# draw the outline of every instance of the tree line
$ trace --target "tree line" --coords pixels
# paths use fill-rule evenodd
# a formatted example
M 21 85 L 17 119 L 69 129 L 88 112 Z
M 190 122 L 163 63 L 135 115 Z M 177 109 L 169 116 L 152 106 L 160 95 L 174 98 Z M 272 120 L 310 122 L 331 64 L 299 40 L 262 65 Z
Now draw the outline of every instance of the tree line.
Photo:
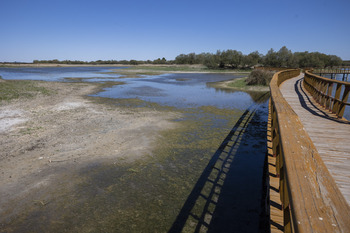
M 269 50 L 266 55 L 261 54 L 257 51 L 251 53 L 246 55 L 239 51 L 235 50 L 228 50 L 218 51 L 215 53 L 205 53 L 197 54 L 193 53 L 187 54 L 181 54 L 175 58 L 175 64 L 201 64 L 205 65 L 209 68 L 231 68 L 235 69 L 239 68 L 241 69 L 250 68 L 254 66 L 277 67 L 303 68 L 310 67 L 321 68 L 339 66 L 343 65 L 343 62 L 341 58 L 335 55 L 328 55 L 318 52 L 299 52 L 291 53 L 293 52 L 284 46 L 280 50 L 276 51 L 272 49 Z
M 166 60 L 164 57 L 153 60 L 142 61 L 138 60 L 112 60 L 82 61 L 74 60 L 76 61 L 66 60 L 60 61 L 56 59 L 52 60 L 34 60 L 33 63 L 38 64 L 77 64 L 104 65 L 108 64 L 112 65 L 116 64 L 125 65 L 160 64 L 201 64 L 206 66 L 210 69 L 248 69 L 255 66 L 276 67 L 305 68 L 307 67 L 322 68 L 346 65 L 348 61 L 344 61 L 339 57 L 335 55 L 329 55 L 318 52 L 293 52 L 284 46 L 277 51 L 271 49 L 264 55 L 256 51 L 246 55 L 239 51 L 230 49 L 221 51 L 219 50 L 215 53 L 205 53 L 195 54 L 197 53 L 182 54 L 178 55 L 174 60 Z
M 172 64 L 172 63 L 168 61 L 163 57 L 162 59 L 159 58 L 155 60 L 148 60 L 144 61 L 140 60 L 99 60 L 93 61 L 67 60 L 63 60 L 61 61 L 57 59 L 49 60 L 33 60 L 34 65 L 35 64 L 63 64 L 84 65 L 114 65 L 118 64 L 123 65 L 131 65 L 152 64 Z

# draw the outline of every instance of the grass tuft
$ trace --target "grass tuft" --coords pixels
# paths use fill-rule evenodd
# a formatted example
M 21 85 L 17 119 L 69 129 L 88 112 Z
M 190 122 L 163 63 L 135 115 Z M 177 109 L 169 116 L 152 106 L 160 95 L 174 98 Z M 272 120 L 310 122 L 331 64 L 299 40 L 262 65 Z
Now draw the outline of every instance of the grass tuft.
M 23 98 L 31 98 L 39 94 L 49 95 L 50 91 L 47 89 L 43 87 L 37 86 L 37 82 L 33 81 L 21 80 L 4 80 L 0 78 L 0 102 L 5 101 L 9 101 L 14 99 Z

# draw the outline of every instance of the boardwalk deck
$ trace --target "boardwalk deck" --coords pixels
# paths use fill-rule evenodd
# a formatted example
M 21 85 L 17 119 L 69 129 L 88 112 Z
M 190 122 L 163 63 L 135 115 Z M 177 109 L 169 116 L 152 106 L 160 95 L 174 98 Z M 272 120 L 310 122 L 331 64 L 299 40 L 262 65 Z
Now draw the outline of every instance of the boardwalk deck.
M 338 120 L 334 114 L 331 114 L 324 110 L 312 98 L 305 90 L 302 86 L 302 75 L 283 82 L 280 89 L 284 97 L 299 117 L 306 130 L 317 149 L 326 166 L 332 175 L 341 192 L 344 196 L 350 206 L 350 124 L 349 122 Z

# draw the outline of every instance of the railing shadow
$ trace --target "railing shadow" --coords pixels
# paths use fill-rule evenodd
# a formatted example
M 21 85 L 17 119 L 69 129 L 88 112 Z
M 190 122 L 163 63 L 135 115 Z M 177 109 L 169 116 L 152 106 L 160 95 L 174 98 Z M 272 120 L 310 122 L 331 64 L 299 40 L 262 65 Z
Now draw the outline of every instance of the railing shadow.
M 345 124 L 350 124 L 350 122 L 347 122 L 343 120 L 335 118 L 336 117 L 329 116 L 329 114 L 327 114 L 326 110 L 319 107 L 315 105 L 313 101 L 311 100 L 309 96 L 305 91 L 302 85 L 302 79 L 300 79 L 295 83 L 294 87 L 297 94 L 302 107 L 309 112 L 314 115 L 322 118 L 340 123 Z M 309 107 L 310 105 L 314 108 Z
M 262 179 L 266 147 L 266 122 L 267 114 L 257 109 L 259 105 L 256 105 L 246 110 L 223 141 L 206 166 L 183 206 L 169 231 L 171 233 L 186 231 L 187 232 L 251 232 L 261 228 L 262 196 Z

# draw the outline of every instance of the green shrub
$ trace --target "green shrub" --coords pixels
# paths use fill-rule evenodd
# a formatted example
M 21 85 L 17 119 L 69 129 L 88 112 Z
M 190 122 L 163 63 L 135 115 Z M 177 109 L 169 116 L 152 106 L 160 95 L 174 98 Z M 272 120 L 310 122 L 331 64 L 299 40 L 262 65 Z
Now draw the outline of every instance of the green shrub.
M 246 82 L 247 85 L 261 85 L 265 86 L 269 85 L 270 82 L 272 78 L 273 74 L 273 72 L 262 70 L 253 70 L 249 75 L 245 82 Z

